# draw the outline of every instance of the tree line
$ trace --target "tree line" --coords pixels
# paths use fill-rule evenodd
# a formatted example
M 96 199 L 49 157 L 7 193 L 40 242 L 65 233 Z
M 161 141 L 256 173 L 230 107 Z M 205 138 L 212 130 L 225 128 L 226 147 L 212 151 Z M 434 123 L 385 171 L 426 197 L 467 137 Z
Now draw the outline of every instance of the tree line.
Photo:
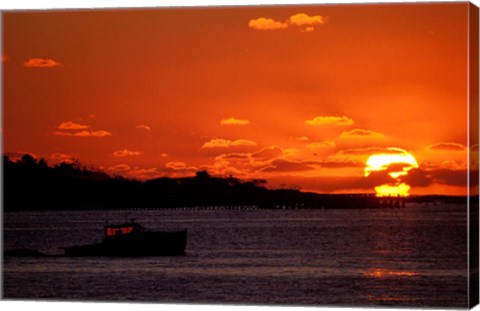
M 298 205 L 301 200 L 301 192 L 289 189 L 267 189 L 265 180 L 258 179 L 242 181 L 234 177 L 213 177 L 206 171 L 200 171 L 190 177 L 174 178 L 164 177 L 143 181 L 116 176 L 111 176 L 101 171 L 86 168 L 77 162 L 50 165 L 43 159 L 36 159 L 30 155 L 26 154 L 16 161 L 12 161 L 8 156 L 3 156 L 4 194 L 4 211 L 21 210 L 78 210 L 101 209 L 150 208 L 214 206 L 247 206 L 270 207 L 280 205 Z

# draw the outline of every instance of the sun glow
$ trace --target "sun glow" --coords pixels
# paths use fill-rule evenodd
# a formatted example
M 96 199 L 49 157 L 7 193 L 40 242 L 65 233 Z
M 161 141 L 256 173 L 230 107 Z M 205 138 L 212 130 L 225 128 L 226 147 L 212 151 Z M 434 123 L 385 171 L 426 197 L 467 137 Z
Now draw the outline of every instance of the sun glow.
M 402 176 L 406 176 L 411 169 L 418 168 L 418 164 L 415 158 L 409 153 L 403 149 L 399 148 L 387 148 L 388 152 L 375 154 L 370 156 L 367 161 L 364 170 L 365 177 L 367 177 L 373 172 L 384 171 L 388 171 L 388 175 L 393 179 L 392 183 L 385 184 L 375 187 L 376 195 L 380 197 L 385 196 L 408 196 L 411 188 L 410 186 L 404 183 L 399 180 Z
M 375 187 L 376 194 L 378 197 L 393 196 L 407 196 L 409 195 L 409 191 L 411 188 L 410 186 L 404 183 L 399 183 L 401 184 L 386 184 L 379 186 Z

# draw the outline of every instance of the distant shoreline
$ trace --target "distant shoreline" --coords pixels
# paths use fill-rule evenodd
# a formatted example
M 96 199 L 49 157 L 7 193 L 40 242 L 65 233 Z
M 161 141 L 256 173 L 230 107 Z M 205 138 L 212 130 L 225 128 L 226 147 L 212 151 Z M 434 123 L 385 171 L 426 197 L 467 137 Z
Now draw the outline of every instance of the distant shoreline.
M 379 206 L 378 201 L 382 201 L 389 200 L 393 201 L 399 198 L 380 198 L 372 196 L 365 196 L 373 202 L 377 201 L 370 206 L 364 201 L 360 207 L 353 205 L 354 201 L 350 205 L 328 206 L 303 206 L 299 205 L 293 206 L 282 205 L 270 206 L 246 205 L 224 205 L 186 206 L 130 207 L 115 208 L 111 207 L 94 208 L 82 207 L 57 209 L 37 208 L 19 208 L 15 210 L 3 210 L 7 212 L 56 211 L 156 211 L 167 210 L 190 211 L 249 211 L 272 210 L 321 210 L 350 209 L 354 210 L 365 209 L 397 209 L 408 208 L 410 204 L 414 204 L 422 206 L 435 206 L 440 205 L 463 204 L 467 205 L 468 197 L 464 196 L 425 195 L 427 196 L 412 196 L 400 199 L 405 201 L 406 207 L 396 206 Z M 326 195 L 318 194 L 318 196 L 328 196 L 331 200 L 331 196 L 336 196 L 343 199 L 345 205 L 352 196 L 339 194 L 335 195 Z M 478 195 L 471 198 L 472 199 L 478 203 Z M 329 204 L 334 204 L 330 200 Z

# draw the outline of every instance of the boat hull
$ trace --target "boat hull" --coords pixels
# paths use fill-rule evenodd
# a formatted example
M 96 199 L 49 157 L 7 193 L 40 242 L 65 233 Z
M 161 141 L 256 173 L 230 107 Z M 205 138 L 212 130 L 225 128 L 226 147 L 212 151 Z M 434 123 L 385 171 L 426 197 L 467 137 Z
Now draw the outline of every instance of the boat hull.
M 185 251 L 187 238 L 187 230 L 173 232 L 146 232 L 139 234 L 128 235 L 106 239 L 100 243 L 79 246 L 65 247 L 64 250 L 65 256 L 80 257 L 96 256 L 117 257 L 131 257 L 154 256 L 178 256 L 185 255 Z

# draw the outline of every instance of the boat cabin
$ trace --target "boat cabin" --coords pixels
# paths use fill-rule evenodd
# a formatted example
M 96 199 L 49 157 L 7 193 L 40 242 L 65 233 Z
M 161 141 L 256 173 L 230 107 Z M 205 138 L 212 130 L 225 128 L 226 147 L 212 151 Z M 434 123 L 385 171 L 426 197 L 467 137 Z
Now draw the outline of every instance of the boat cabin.
M 119 225 L 109 225 L 105 226 L 105 236 L 106 238 L 117 237 L 131 234 L 140 233 L 142 230 L 142 226 L 136 223 L 130 222 L 131 223 L 127 223 Z

